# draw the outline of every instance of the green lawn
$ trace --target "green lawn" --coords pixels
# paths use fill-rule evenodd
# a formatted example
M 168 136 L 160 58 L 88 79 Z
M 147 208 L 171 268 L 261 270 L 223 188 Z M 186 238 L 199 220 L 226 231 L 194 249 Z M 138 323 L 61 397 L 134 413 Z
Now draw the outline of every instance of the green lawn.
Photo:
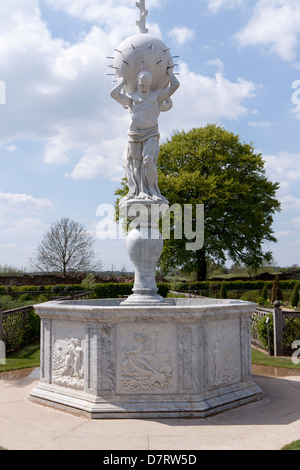
M 295 369 L 300 371 L 300 364 L 293 364 L 293 363 L 290 357 L 274 357 L 264 353 L 254 348 L 252 348 L 252 364 L 258 365 L 269 366 L 280 368 L 284 368 Z
M 40 363 L 40 342 L 36 341 L 13 353 L 8 355 L 6 359 L 5 364 L 0 364 L 0 372 L 12 370 L 17 370 L 34 367 L 39 367 Z
M 282 450 L 300 450 L 300 440 L 296 440 L 298 441 L 295 441 L 290 444 L 283 447 Z

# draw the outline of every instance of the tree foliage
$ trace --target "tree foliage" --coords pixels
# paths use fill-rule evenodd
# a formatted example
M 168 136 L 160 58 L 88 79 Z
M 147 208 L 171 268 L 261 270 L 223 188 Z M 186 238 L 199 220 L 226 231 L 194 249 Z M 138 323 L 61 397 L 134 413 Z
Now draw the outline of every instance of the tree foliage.
M 266 260 L 271 259 L 272 253 L 263 251 L 263 242 L 276 242 L 272 229 L 273 214 L 280 209 L 280 204 L 275 196 L 279 185 L 268 180 L 265 173 L 264 164 L 261 154 L 256 153 L 252 145 L 242 142 L 238 136 L 215 125 L 208 125 L 204 128 L 199 128 L 186 132 L 177 132 L 161 147 L 158 162 L 160 188 L 171 204 L 204 204 L 205 211 L 204 244 L 203 249 L 193 252 L 185 250 L 185 240 L 166 240 L 160 263 L 166 267 L 178 265 L 188 272 L 197 271 L 197 280 L 204 280 L 206 276 L 206 266 L 209 259 L 221 264 L 229 258 L 234 262 L 256 269 Z
M 42 241 L 39 245 L 33 258 L 30 259 L 30 263 L 33 268 L 43 272 L 55 272 L 63 274 L 70 273 L 91 271 L 95 269 L 99 268 L 99 261 L 97 264 L 94 249 L 95 240 L 90 234 L 86 232 L 82 224 L 65 217 L 52 224 L 49 230 L 45 235 Z
M 11 265 L 7 265 L 7 264 L 5 265 L 0 265 L 0 275 L 3 276 L 10 275 L 23 274 L 24 272 L 24 271 L 15 267 Z
M 205 217 L 204 236 L 204 245 L 202 249 L 193 251 L 186 250 L 186 239 L 173 239 L 174 219 L 171 212 L 171 238 L 164 241 L 164 247 L 159 266 L 165 271 L 178 266 L 186 273 L 196 272 L 198 282 L 206 279 L 208 261 L 223 264 L 230 258 L 234 263 L 242 264 L 255 270 L 272 258 L 272 252 L 264 252 L 263 247 L 264 242 L 277 242 L 272 230 L 273 216 L 281 208 L 275 194 L 280 184 L 269 181 L 266 175 L 261 154 L 257 153 L 252 145 L 241 141 L 240 137 L 216 125 L 210 124 L 203 128 L 195 128 L 187 132 L 177 132 L 161 146 L 157 164 L 159 175 L 159 186 L 162 193 L 169 201 L 170 205 L 203 204 Z M 115 192 L 119 197 L 126 194 L 126 181 L 123 179 L 122 186 Z

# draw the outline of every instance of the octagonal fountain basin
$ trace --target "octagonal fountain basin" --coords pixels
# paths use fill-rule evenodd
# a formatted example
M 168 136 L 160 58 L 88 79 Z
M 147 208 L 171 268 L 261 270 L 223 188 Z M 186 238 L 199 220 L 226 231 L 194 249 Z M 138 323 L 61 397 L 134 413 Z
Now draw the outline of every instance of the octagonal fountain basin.
M 252 381 L 251 360 L 251 314 L 255 309 L 255 304 L 238 300 L 225 300 L 202 298 L 174 298 L 157 305 L 134 306 L 122 304 L 124 299 L 54 301 L 36 305 L 36 312 L 41 318 L 41 355 L 40 382 L 30 394 L 30 399 L 39 403 L 93 418 L 124 418 L 203 417 L 233 408 L 260 399 L 263 391 Z

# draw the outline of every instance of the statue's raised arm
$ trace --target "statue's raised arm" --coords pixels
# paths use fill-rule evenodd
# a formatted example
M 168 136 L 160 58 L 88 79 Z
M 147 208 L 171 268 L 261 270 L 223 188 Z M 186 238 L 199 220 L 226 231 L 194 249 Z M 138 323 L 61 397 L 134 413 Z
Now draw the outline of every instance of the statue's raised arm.
M 116 100 L 118 102 L 126 109 L 130 108 L 132 101 L 131 97 L 124 93 L 124 86 L 126 85 L 126 81 L 124 78 L 120 78 L 118 83 L 113 89 L 110 94 L 112 98 Z
M 170 77 L 170 82 L 169 86 L 168 86 L 161 91 L 158 98 L 159 104 L 162 108 L 162 112 L 170 109 L 170 106 L 165 107 L 165 109 L 162 105 L 166 102 L 167 103 L 172 103 L 170 99 L 172 95 L 176 92 L 180 85 L 180 84 L 175 75 L 173 71 L 173 67 L 168 68 L 168 73 Z

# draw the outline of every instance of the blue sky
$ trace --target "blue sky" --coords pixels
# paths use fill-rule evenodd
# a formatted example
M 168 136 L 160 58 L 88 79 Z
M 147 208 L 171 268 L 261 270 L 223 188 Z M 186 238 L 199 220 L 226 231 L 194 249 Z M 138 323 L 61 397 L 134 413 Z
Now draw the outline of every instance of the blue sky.
M 124 38 L 138 32 L 135 22 L 139 18 L 134 0 L 0 0 L 0 156 L 1 168 L 0 191 L 0 265 L 7 264 L 28 269 L 28 260 L 51 223 L 65 216 L 82 222 L 87 230 L 96 235 L 101 218 L 97 208 L 104 204 L 115 204 L 114 192 L 123 176 L 122 155 L 126 144 L 129 119 L 127 112 L 111 99 L 112 77 L 107 76 L 108 57 Z M 300 1 L 293 0 L 145 0 L 149 12 L 147 23 L 150 32 L 162 38 L 175 55 L 179 55 L 178 69 L 181 86 L 173 100 L 174 108 L 160 118 L 161 141 L 170 137 L 173 131 L 202 126 L 211 122 L 221 124 L 228 130 L 240 135 L 241 139 L 253 143 L 258 152 L 262 153 L 269 178 L 281 182 L 277 196 L 282 203 L 282 212 L 276 215 L 273 228 L 279 242 L 265 247 L 273 251 L 276 264 L 286 266 L 300 263 L 300 152 L 299 144 L 300 108 Z M 97 254 L 106 269 L 132 269 L 123 240 L 102 240 L 97 237 Z

